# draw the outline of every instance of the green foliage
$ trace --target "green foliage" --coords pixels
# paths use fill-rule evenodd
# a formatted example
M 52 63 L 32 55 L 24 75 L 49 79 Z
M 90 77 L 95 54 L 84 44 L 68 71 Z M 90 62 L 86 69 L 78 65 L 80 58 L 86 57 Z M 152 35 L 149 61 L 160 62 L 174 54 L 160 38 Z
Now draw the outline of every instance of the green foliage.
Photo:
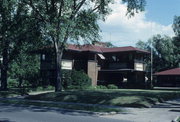
M 31 47 L 30 45 L 26 44 L 27 45 L 23 45 L 20 51 L 20 52 L 16 57 L 13 62 L 10 63 L 9 77 L 14 78 L 12 79 L 17 79 L 19 82 L 19 87 L 23 86 L 27 86 L 31 84 L 32 86 L 36 86 L 39 85 L 40 76 L 39 72 L 40 64 L 38 56 L 33 55 L 28 52 L 30 47 Z
M 177 54 L 176 62 L 178 62 L 180 62 L 180 47 L 179 49 L 180 45 L 180 16 L 175 16 L 174 19 L 173 25 L 173 29 L 175 33 L 176 36 L 173 38 L 173 43 L 175 46 L 175 52 L 173 53 Z M 180 63 L 179 63 L 179 67 L 180 67 Z
M 107 89 L 107 87 L 103 85 L 99 85 L 95 88 L 100 89 Z
M 118 89 L 118 86 L 117 86 L 113 84 L 110 84 L 106 87 L 109 89 Z
M 173 29 L 177 37 L 178 35 L 180 38 L 180 16 L 175 16 L 174 19 L 173 25 Z
M 64 89 L 68 89 L 68 86 L 72 85 L 72 79 L 71 74 L 72 76 L 72 71 L 70 70 L 62 70 L 62 87 L 63 85 Z
M 18 87 L 19 83 L 16 79 L 8 79 L 8 87 L 10 88 L 14 87 Z
M 72 84 L 71 85 L 76 87 L 74 88 L 81 89 L 85 89 L 89 87 L 90 85 L 91 87 L 91 80 L 88 76 L 87 74 L 82 71 L 77 71 L 73 70 L 72 73 L 72 77 L 71 75 L 72 79 Z
M 125 3 L 127 3 L 127 15 L 128 13 L 130 17 L 133 16 L 135 15 L 133 14 L 140 12 L 140 11 L 144 11 L 144 6 L 146 5 L 146 1 L 144 0 L 121 0 Z
M 27 73 L 29 73 L 35 77 L 32 73 L 34 66 L 29 69 L 25 63 L 18 63 L 22 61 L 19 56 L 15 63 L 13 62 L 14 58 L 20 53 L 21 56 L 21 50 L 24 44 L 24 42 L 28 42 L 31 44 L 38 44 L 42 39 L 45 43 L 53 42 L 50 44 L 56 44 L 55 49 L 58 56 L 62 55 L 58 52 L 61 52 L 65 49 L 68 40 L 76 40 L 75 44 L 80 42 L 78 41 L 82 39 L 87 42 L 95 40 L 99 40 L 99 31 L 98 20 L 105 20 L 106 15 L 108 15 L 111 11 L 108 4 L 113 3 L 113 0 L 58 0 L 7 0 L 1 0 L 0 3 L 0 53 L 3 57 L 3 73 L 7 74 L 9 63 L 12 63 L 10 67 L 12 71 L 17 71 L 10 77 L 18 77 L 20 82 L 28 77 Z M 124 3 L 127 3 L 128 9 L 128 14 L 133 15 L 140 10 L 142 12 L 144 5 L 144 0 L 123 0 Z M 3 79 L 1 83 L 5 90 L 6 89 L 7 79 L 7 75 L 2 75 Z M 29 58 L 28 63 L 28 65 L 33 64 Z M 23 55 L 22 59 L 28 59 L 28 57 L 24 56 Z M 57 71 L 60 73 L 60 66 Z M 27 68 L 25 72 L 24 68 Z
M 153 54 L 153 72 L 161 71 L 164 70 L 169 69 L 175 67 L 177 67 L 179 62 L 178 63 L 179 58 L 175 52 L 176 47 L 173 42 L 173 39 L 167 36 L 155 35 L 146 42 L 139 41 L 137 44 L 137 47 L 142 49 L 149 50 L 147 51 L 151 52 L 151 48 L 152 46 Z M 148 70 L 150 71 L 150 55 L 147 61 L 148 66 Z
M 73 71 L 67 70 L 63 70 L 63 74 L 61 75 L 63 75 L 62 80 L 63 80 L 62 84 L 63 82 L 63 87 L 66 89 L 86 89 L 90 87 L 91 85 L 91 80 L 88 76 L 87 74 L 82 71 L 78 71 L 72 70 Z
M 18 62 L 17 58 L 20 53 L 21 56 L 23 46 L 26 45 L 26 46 L 30 44 L 30 42 L 32 46 L 31 49 L 41 42 L 39 38 L 40 38 L 39 31 L 39 24 L 34 20 L 35 19 L 30 17 L 29 11 L 29 7 L 20 0 L 1 0 L 0 3 L 0 55 L 2 56 L 3 60 L 3 61 L 0 67 L 2 68 L 1 71 L 2 69 L 1 75 L 2 73 L 1 85 L 2 89 L 7 89 L 7 80 L 9 76 L 6 75 L 11 66 L 9 66 L 11 62 L 12 63 L 18 63 Z M 20 73 L 17 74 L 23 73 L 23 71 L 17 71 L 23 69 L 21 68 L 16 69 L 18 64 L 14 64 L 15 71 Z M 34 40 L 38 41 L 34 44 Z M 29 68 L 26 66 L 22 68 Z

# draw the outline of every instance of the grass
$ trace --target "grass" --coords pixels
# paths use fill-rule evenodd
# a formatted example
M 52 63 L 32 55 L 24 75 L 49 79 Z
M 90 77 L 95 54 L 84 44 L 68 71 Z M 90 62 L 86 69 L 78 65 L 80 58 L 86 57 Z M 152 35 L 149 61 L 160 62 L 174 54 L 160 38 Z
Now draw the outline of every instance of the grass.
M 52 101 L 67 102 L 82 103 L 91 104 L 110 105 L 120 106 L 127 107 L 140 107 L 138 108 L 145 107 L 150 107 L 156 103 L 157 102 L 161 102 L 165 100 L 175 99 L 176 98 L 180 98 L 180 91 L 164 90 L 143 90 L 125 89 L 120 89 L 116 90 L 80 90 L 74 91 L 76 90 L 70 91 L 64 91 L 57 93 L 48 93 L 37 95 L 27 97 L 26 99 L 37 100 Z
M 95 112 L 121 112 L 123 111 L 119 108 L 101 107 L 103 106 L 84 106 L 80 105 L 68 104 L 57 104 L 49 103 L 35 102 L 29 101 L 13 100 L 1 100 L 0 103 L 3 103 L 8 105 L 23 106 L 21 105 L 28 107 L 32 107 L 34 106 L 41 107 L 45 108 L 44 107 L 48 108 L 48 110 L 52 108 L 52 107 L 55 108 L 66 109 L 77 110 L 81 110 Z
M 178 117 L 177 122 L 180 122 L 180 117 Z
M 0 97 L 2 98 L 13 97 L 18 95 L 22 95 L 22 93 L 18 91 L 10 90 L 11 91 L 7 90 L 9 91 L 0 91 Z
M 98 106 L 98 104 L 100 105 L 110 105 L 126 107 L 136 107 L 141 108 L 146 107 L 150 107 L 156 103 L 159 102 L 164 102 L 162 101 L 178 98 L 180 98 L 180 90 L 150 90 L 130 89 L 103 89 L 101 90 L 75 90 L 58 92 L 56 93 L 54 92 L 28 96 L 25 101 L 13 100 L 4 100 L 0 101 L 2 103 L 8 104 L 23 105 L 29 106 L 34 105 L 32 106 L 49 107 L 53 107 L 66 109 L 81 110 L 97 112 L 110 112 L 114 111 L 115 112 L 122 112 L 122 109 L 113 107 Z M 21 95 L 24 91 L 14 90 L 11 89 L 10 91 L 0 91 L 0 97 L 5 97 Z M 41 100 L 45 101 L 64 102 L 80 103 L 91 104 L 97 104 L 96 106 L 83 105 L 79 104 L 58 104 L 37 102 L 27 101 L 30 100 Z
M 45 88 L 41 87 L 33 88 L 29 87 L 25 88 L 10 88 L 6 91 L 0 91 L 0 98 L 3 97 L 4 98 L 17 96 L 22 95 L 27 95 L 29 93 L 34 92 L 38 92 L 45 91 L 54 90 L 54 87 L 50 86 L 49 86 Z

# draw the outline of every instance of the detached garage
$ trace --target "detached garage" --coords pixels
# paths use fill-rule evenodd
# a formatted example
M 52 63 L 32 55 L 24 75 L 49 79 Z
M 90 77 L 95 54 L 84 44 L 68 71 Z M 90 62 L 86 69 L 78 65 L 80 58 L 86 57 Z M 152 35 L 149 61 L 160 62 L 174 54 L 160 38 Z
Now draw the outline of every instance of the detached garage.
M 157 80 L 157 86 L 166 87 L 180 87 L 180 68 L 175 68 L 173 69 L 167 70 L 160 72 L 155 73 L 154 75 L 156 76 Z

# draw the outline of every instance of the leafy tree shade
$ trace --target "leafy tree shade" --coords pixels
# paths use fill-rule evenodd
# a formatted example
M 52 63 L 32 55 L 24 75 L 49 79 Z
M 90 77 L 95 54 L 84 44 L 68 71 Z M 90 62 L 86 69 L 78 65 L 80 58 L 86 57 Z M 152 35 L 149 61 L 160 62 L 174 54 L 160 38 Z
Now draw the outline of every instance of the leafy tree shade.
M 78 43 L 79 40 L 91 41 L 98 40 L 99 38 L 99 27 L 96 21 L 100 19 L 105 20 L 105 16 L 109 14 L 111 10 L 108 6 L 111 3 L 113 3 L 113 0 L 23 0 L 23 3 L 27 4 L 29 7 L 29 11 L 31 11 L 32 16 L 38 20 L 41 24 L 41 33 L 43 36 L 45 41 L 46 40 L 50 40 L 54 46 L 54 50 L 56 55 L 56 81 L 55 90 L 60 92 L 62 88 L 61 83 L 61 63 L 63 52 L 63 51 L 66 47 L 67 41 L 72 40 L 77 40 L 74 42 Z M 128 12 L 126 13 L 130 15 L 130 16 L 134 15 L 135 12 L 142 11 L 144 7 L 145 3 L 144 0 L 123 0 L 124 3 L 127 3 L 128 8 Z
M 173 43 L 173 42 L 172 38 L 171 38 L 167 36 L 155 35 L 157 36 L 154 36 L 146 42 L 145 42 L 140 41 L 135 45 L 139 48 L 147 50 L 149 50 L 150 52 L 151 48 L 151 44 L 152 42 L 153 56 L 153 72 L 161 71 L 164 70 L 169 69 L 175 67 L 179 66 L 178 65 L 178 58 L 176 54 L 174 52 L 176 47 L 175 46 Z M 151 64 L 149 63 L 148 63 L 149 65 Z

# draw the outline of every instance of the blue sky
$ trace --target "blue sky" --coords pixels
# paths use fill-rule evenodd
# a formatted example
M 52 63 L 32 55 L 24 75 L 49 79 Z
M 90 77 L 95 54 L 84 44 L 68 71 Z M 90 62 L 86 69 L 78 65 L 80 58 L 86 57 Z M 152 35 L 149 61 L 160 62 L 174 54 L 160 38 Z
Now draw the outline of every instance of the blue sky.
M 119 46 L 135 46 L 138 40 L 147 41 L 153 35 L 159 34 L 163 35 L 167 35 L 171 37 L 174 36 L 174 31 L 173 33 L 172 27 L 173 19 L 175 15 L 180 16 L 180 7 L 178 7 L 180 4 L 180 0 L 146 0 L 147 4 L 145 8 L 145 11 L 137 14 L 133 17 L 132 18 L 128 18 L 125 14 L 126 14 L 126 9 L 127 9 L 126 5 L 122 4 L 120 0 L 115 0 L 115 4 L 112 4 L 111 7 L 113 11 L 112 12 L 107 18 L 105 22 L 100 21 L 99 23 L 102 31 L 101 35 L 102 37 L 102 41 L 109 41 L 113 43 L 114 45 Z
M 180 15 L 180 0 L 146 0 L 147 2 L 146 11 L 148 11 L 146 17 L 147 15 L 147 19 L 157 22 L 162 24 L 167 25 L 171 24 L 173 21 L 174 16 L 176 15 Z

